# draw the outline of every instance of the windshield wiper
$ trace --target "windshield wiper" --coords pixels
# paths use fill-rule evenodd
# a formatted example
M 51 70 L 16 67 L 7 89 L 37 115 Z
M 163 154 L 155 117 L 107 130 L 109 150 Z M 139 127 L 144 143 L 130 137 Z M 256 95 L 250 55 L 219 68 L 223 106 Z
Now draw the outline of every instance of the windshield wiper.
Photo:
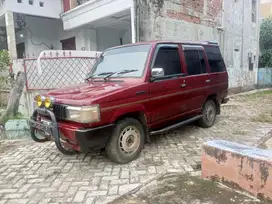
M 136 69 L 132 70 L 134 69 L 130 70 L 121 70 L 123 71 L 109 73 L 108 75 L 104 77 L 104 81 L 105 80 L 115 74 L 120 75 L 126 74 L 131 72 L 135 72 L 139 70 Z
M 108 75 L 106 76 L 117 73 L 115 72 L 103 72 L 101 73 L 95 74 L 90 76 L 85 79 L 86 80 L 88 80 L 96 76 L 101 76 Z

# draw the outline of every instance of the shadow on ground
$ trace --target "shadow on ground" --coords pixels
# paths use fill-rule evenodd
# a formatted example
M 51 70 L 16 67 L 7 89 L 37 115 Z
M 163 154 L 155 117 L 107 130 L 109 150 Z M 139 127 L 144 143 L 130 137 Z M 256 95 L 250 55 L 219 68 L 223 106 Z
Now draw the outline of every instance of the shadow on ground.
M 261 202 L 245 194 L 235 191 L 215 182 L 208 180 L 203 180 L 199 177 L 188 174 L 184 174 L 168 173 L 150 183 L 136 192 L 126 195 L 110 203 L 113 204 L 119 204 L 123 203 L 130 204 L 184 204 L 231 204 L 235 203 L 244 204 L 256 204 Z

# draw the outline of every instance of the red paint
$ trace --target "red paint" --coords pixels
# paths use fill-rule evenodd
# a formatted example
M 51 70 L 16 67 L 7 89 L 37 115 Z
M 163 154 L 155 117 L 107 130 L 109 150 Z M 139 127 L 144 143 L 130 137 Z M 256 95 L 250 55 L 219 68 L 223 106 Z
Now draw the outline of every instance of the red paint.
M 226 71 L 218 73 L 216 77 L 221 78 L 211 85 L 204 83 L 206 79 L 211 79 L 210 69 L 206 59 L 208 73 L 202 75 L 181 77 L 158 81 L 154 82 L 150 82 L 151 70 L 151 66 L 154 56 L 155 50 L 157 45 L 163 43 L 173 43 L 171 42 L 151 42 L 151 49 L 145 66 L 144 75 L 140 78 L 111 78 L 105 82 L 103 81 L 98 82 L 94 80 L 89 82 L 76 85 L 65 88 L 50 91 L 48 95 L 52 96 L 56 99 L 56 103 L 78 106 L 85 106 L 95 104 L 99 104 L 101 111 L 101 121 L 85 125 L 65 122 L 61 122 L 61 131 L 67 135 L 72 142 L 76 142 L 76 138 L 73 138 L 73 131 L 80 127 L 96 127 L 113 123 L 120 117 L 130 113 L 139 112 L 143 113 L 146 119 L 148 128 L 153 129 L 162 127 L 175 120 L 181 120 L 187 117 L 196 115 L 201 113 L 202 106 L 208 96 L 216 95 L 220 104 L 222 99 L 226 97 L 228 86 L 227 73 Z M 186 75 L 186 64 L 184 59 L 184 55 L 181 43 L 177 43 L 179 47 L 180 60 L 182 65 L 180 68 Z M 145 90 L 146 94 L 136 96 L 136 92 Z M 183 89 L 181 85 L 185 79 L 187 86 Z
M 182 20 L 192 23 L 200 24 L 201 22 L 200 18 L 196 16 L 192 16 L 192 15 L 180 12 L 179 12 L 172 10 L 167 10 L 167 15 L 170 19 L 171 18 L 179 20 Z
M 207 178 L 214 179 L 228 185 L 233 188 L 241 188 L 245 190 L 255 196 L 258 197 L 272 200 L 272 152 L 268 150 L 263 150 L 242 145 L 233 143 L 230 145 L 219 144 L 215 145 L 211 144 L 209 142 L 203 146 L 202 161 L 202 177 Z M 239 147 L 236 150 L 235 146 Z M 217 141 L 210 141 L 215 143 Z M 231 147 L 233 144 L 234 148 Z
M 63 0 L 63 6 L 64 12 L 66 12 L 70 10 L 70 0 Z

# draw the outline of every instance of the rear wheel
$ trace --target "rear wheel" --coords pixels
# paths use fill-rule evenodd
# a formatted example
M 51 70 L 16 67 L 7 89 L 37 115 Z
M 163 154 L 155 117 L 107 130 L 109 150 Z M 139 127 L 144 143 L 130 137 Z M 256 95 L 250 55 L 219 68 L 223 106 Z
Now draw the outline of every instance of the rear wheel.
M 198 125 L 204 128 L 208 128 L 213 126 L 215 122 L 216 116 L 216 105 L 214 101 L 212 100 L 207 100 L 204 105 L 203 108 L 202 113 L 202 117 L 199 121 Z
M 145 133 L 143 127 L 143 125 L 137 120 L 133 118 L 127 118 L 118 122 L 117 122 L 116 126 L 106 147 L 106 152 L 108 157 L 112 160 L 118 163 L 124 164 L 129 162 L 137 158 L 139 155 L 144 145 L 145 137 Z

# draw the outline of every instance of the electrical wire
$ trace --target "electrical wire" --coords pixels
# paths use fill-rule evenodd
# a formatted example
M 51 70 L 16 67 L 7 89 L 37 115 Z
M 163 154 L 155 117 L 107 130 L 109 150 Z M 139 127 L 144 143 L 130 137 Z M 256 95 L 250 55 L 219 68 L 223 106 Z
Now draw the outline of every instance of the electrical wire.
M 51 47 L 47 45 L 47 44 L 43 42 L 44 43 L 37 43 L 33 42 L 33 38 L 32 40 L 33 35 L 32 30 L 30 28 L 26 27 L 24 27 L 30 31 L 30 40 L 33 45 L 44 45 L 49 49 L 51 49 Z

